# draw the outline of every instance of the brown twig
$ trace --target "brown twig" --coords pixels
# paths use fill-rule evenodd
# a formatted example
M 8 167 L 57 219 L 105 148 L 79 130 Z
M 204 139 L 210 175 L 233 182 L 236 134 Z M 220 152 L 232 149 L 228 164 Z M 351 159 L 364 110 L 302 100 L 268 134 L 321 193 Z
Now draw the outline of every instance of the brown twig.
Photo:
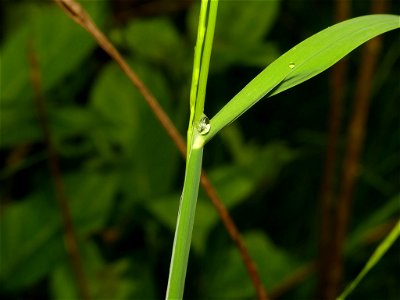
M 328 138 L 320 197 L 320 221 L 319 246 L 318 269 L 317 299 L 329 299 L 328 294 L 331 294 L 327 289 L 328 276 L 330 268 L 331 261 L 329 256 L 331 247 L 332 227 L 332 223 L 334 188 L 335 166 L 337 151 L 337 143 L 339 135 L 342 115 L 342 101 L 344 97 L 346 88 L 346 78 L 348 66 L 347 59 L 339 61 L 333 68 L 331 75 L 331 92 L 328 128 Z M 349 0 L 336 0 L 336 14 L 335 18 L 336 22 L 340 22 L 349 18 L 351 7 Z
M 346 237 L 351 211 L 352 198 L 358 174 L 360 155 L 362 151 L 365 133 L 365 126 L 368 114 L 373 76 L 381 45 L 381 38 L 377 37 L 368 42 L 362 49 L 361 59 L 356 90 L 353 112 L 348 129 L 347 144 L 343 166 L 341 183 L 333 229 L 334 228 L 332 248 L 332 252 L 330 257 L 331 263 L 331 268 L 328 275 L 329 277 L 327 288 L 328 293 L 326 299 L 335 299 L 339 291 L 343 270 L 343 248 Z M 372 9 L 373 13 L 383 13 L 385 10 L 385 1 L 372 1 Z
M 64 231 L 64 240 L 65 246 L 71 265 L 80 298 L 86 300 L 90 299 L 87 283 L 84 273 L 83 267 L 76 235 L 68 202 L 60 168 L 58 157 L 54 148 L 51 136 L 51 131 L 49 125 L 47 113 L 42 92 L 41 76 L 37 59 L 32 43 L 30 43 L 28 56 L 31 70 L 30 74 L 34 95 L 34 99 L 38 115 L 39 124 L 43 134 L 48 156 L 48 162 L 57 200 L 61 214 Z
M 101 48 L 114 59 L 141 94 L 155 115 L 175 144 L 182 156 L 186 158 L 186 145 L 183 138 L 170 119 L 159 104 L 156 99 L 136 74 L 129 66 L 122 57 L 118 51 L 109 41 L 106 37 L 97 27 L 82 7 L 78 3 L 73 0 L 54 0 L 66 13 L 69 16 L 93 36 Z M 248 251 L 240 236 L 239 232 L 227 210 L 219 198 L 215 190 L 206 175 L 202 170 L 201 180 L 201 184 L 207 194 L 211 200 L 228 232 L 238 249 L 252 281 L 259 299 L 268 300 L 266 292 L 254 263 L 251 259 Z

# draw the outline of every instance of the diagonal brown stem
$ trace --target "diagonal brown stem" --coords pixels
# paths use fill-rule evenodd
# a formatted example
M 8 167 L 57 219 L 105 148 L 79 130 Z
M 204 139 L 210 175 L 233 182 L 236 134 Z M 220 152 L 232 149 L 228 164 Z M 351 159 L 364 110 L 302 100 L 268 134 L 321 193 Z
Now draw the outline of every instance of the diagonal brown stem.
M 182 136 L 159 104 L 159 103 L 137 75 L 129 66 L 114 46 L 109 41 L 106 37 L 97 27 L 83 8 L 78 3 L 73 0 L 54 0 L 64 11 L 70 17 L 92 35 L 100 47 L 115 60 L 122 70 L 142 95 L 152 111 L 173 141 L 181 154 L 185 159 L 186 155 L 186 144 Z M 217 192 L 208 179 L 204 171 L 202 171 L 201 178 L 201 184 L 206 193 L 211 200 L 219 215 L 230 236 L 236 245 L 239 251 L 243 261 L 247 269 L 256 291 L 258 298 L 264 300 L 268 299 L 266 292 L 254 263 L 251 259 L 248 251 L 242 239 L 238 230 L 224 205 L 219 198 Z
M 34 93 L 34 100 L 36 105 L 40 127 L 42 131 L 47 150 L 49 166 L 57 200 L 61 214 L 64 231 L 64 241 L 67 254 L 69 258 L 80 298 L 86 300 L 90 299 L 88 286 L 84 272 L 75 230 L 74 227 L 70 210 L 60 167 L 58 157 L 54 148 L 51 136 L 51 131 L 49 125 L 47 113 L 43 97 L 41 85 L 41 75 L 39 69 L 39 64 L 32 44 L 31 42 L 28 55 L 31 72 L 31 80 Z

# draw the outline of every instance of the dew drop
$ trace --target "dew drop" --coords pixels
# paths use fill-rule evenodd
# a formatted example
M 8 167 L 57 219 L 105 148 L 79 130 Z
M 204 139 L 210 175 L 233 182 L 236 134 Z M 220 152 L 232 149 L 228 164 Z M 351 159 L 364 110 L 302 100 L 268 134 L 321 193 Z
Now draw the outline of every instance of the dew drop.
M 211 127 L 209 119 L 204 114 L 201 119 L 199 121 L 197 127 L 198 132 L 202 135 L 206 135 L 210 130 Z
M 289 62 L 289 68 L 292 69 L 295 67 L 295 63 L 291 62 L 290 64 Z

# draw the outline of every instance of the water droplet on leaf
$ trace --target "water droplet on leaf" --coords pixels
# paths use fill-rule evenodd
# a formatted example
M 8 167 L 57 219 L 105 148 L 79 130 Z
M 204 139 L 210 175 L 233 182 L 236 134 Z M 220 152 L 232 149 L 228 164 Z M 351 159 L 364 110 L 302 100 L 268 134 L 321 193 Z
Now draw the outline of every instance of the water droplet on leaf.
M 291 62 L 290 64 L 289 62 L 289 68 L 292 69 L 295 67 L 295 63 Z
M 210 130 L 211 127 L 209 119 L 204 114 L 201 119 L 199 121 L 197 127 L 198 132 L 202 135 L 206 135 Z

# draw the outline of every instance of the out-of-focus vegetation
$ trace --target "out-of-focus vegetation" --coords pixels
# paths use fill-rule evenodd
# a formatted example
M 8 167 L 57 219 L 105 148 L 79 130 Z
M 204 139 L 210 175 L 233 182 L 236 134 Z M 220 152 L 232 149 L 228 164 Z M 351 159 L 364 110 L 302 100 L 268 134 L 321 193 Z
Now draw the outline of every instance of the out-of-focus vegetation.
M 64 245 L 62 224 L 47 160 L 47 153 L 34 100 L 28 55 L 37 57 L 52 138 L 60 163 L 92 299 L 158 299 L 164 297 L 179 199 L 182 187 L 184 164 L 176 149 L 139 94 L 116 65 L 84 30 L 74 23 L 53 2 L 31 1 L 2 2 L 0 141 L 1 161 L 0 296 L 7 299 L 76 299 L 78 295 Z M 205 147 L 204 165 L 220 196 L 239 228 L 268 292 L 272 292 L 297 270 L 315 261 L 317 256 L 319 201 L 327 134 L 328 101 L 331 92 L 328 71 L 308 82 L 257 105 Z M 190 1 L 81 1 L 83 5 L 149 87 L 184 136 L 189 115 L 189 88 L 199 6 Z M 312 34 L 334 23 L 334 7 L 326 1 L 220 1 L 206 102 L 206 114 L 211 117 L 252 78 L 282 53 Z M 378 231 L 399 216 L 399 72 L 395 67 L 399 54 L 398 32 L 383 35 L 383 48 L 374 77 L 370 110 L 359 176 L 354 195 L 351 220 L 346 248 L 344 282 L 353 279 L 387 231 Z M 223 298 L 253 299 L 254 290 L 238 253 L 209 200 L 201 192 L 196 215 L 185 297 L 197 299 Z M 393 248 L 367 276 L 353 294 L 356 299 L 396 299 L 400 293 L 395 274 L 400 265 Z M 338 152 L 341 157 L 345 146 L 346 125 L 351 114 L 360 58 L 359 49 L 347 58 L 349 65 L 342 127 Z M 300 281 L 279 295 L 283 299 L 314 298 L 317 275 L 310 270 Z M 354 1 L 352 17 L 370 13 L 368 1 Z

